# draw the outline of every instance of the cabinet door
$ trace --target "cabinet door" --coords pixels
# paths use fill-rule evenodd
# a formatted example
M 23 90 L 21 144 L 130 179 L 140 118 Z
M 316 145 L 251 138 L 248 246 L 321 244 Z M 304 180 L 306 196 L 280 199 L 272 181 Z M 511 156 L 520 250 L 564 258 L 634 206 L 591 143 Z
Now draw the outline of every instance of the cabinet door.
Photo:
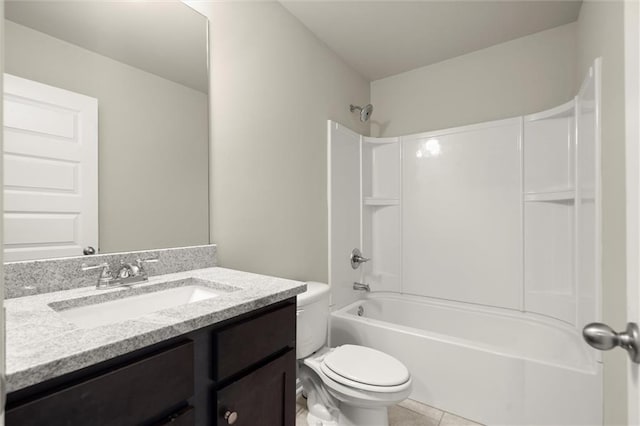
M 290 350 L 263 367 L 249 374 L 218 391 L 217 396 L 217 426 L 231 424 L 238 426 L 295 426 L 295 361 L 295 350 Z
M 215 344 L 214 348 L 217 367 L 213 373 L 213 379 L 219 381 L 230 377 L 288 347 L 294 348 L 296 336 L 296 306 L 294 302 L 259 316 L 250 320 L 234 324 L 216 332 Z
M 95 377 L 50 393 L 15 407 L 9 407 L 6 418 L 6 426 L 127 426 L 148 424 L 163 413 L 184 403 L 194 393 L 193 342 L 188 341 L 166 350 Z

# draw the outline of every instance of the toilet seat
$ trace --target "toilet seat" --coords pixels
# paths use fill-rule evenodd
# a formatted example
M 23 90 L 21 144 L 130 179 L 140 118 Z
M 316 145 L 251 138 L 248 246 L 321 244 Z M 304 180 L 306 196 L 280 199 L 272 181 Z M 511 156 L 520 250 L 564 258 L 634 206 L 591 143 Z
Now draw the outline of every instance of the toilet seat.
M 411 384 L 409 371 L 401 362 L 389 355 L 371 348 L 357 345 L 344 345 L 334 349 L 323 358 L 319 367 L 325 375 L 336 382 L 353 388 L 371 392 L 392 393 L 405 391 Z

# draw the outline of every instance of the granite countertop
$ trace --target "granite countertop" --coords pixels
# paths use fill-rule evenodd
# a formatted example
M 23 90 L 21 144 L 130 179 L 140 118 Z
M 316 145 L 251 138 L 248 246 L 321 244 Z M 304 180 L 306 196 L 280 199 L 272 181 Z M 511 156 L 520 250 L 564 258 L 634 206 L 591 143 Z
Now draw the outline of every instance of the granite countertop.
M 304 291 L 306 283 L 215 267 L 150 277 L 148 282 L 136 285 L 131 289 L 121 287 L 107 290 L 96 290 L 94 286 L 41 294 L 5 300 L 6 316 L 6 375 L 8 392 L 18 390 L 156 343 L 202 328 L 289 298 Z M 221 296 L 151 313 L 131 320 L 89 328 L 81 328 L 65 320 L 50 304 L 59 310 L 84 305 L 90 301 L 115 299 L 118 292 L 142 292 L 144 288 L 170 281 L 184 280 L 190 278 L 211 281 L 212 287 L 218 286 L 226 292 Z

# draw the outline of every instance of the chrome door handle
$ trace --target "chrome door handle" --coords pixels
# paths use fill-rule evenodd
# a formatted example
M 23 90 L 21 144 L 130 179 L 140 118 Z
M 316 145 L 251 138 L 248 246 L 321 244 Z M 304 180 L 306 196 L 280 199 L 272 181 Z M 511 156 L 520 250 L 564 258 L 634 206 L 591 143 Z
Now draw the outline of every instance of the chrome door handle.
M 363 263 L 367 262 L 372 259 L 363 257 L 362 254 L 358 248 L 354 248 L 351 253 L 350 258 L 351 268 L 356 269 Z
M 601 323 L 591 323 L 583 328 L 583 337 L 589 345 L 599 350 L 610 350 L 618 346 L 624 349 L 628 352 L 633 363 L 640 363 L 640 329 L 636 323 L 628 323 L 625 331 L 618 333 L 605 324 Z

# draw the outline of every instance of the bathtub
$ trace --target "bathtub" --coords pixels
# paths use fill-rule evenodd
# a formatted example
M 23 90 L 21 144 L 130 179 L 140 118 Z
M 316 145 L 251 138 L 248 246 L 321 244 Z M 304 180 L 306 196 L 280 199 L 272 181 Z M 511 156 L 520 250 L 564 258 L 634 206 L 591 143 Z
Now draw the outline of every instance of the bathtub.
M 489 425 L 602 425 L 602 365 L 595 351 L 587 347 L 576 329 L 554 320 L 540 316 L 415 296 L 381 293 L 374 293 L 361 300 L 331 313 L 331 346 L 352 343 L 365 345 L 385 352 L 401 360 L 411 371 L 414 386 L 411 398 L 446 411 Z

